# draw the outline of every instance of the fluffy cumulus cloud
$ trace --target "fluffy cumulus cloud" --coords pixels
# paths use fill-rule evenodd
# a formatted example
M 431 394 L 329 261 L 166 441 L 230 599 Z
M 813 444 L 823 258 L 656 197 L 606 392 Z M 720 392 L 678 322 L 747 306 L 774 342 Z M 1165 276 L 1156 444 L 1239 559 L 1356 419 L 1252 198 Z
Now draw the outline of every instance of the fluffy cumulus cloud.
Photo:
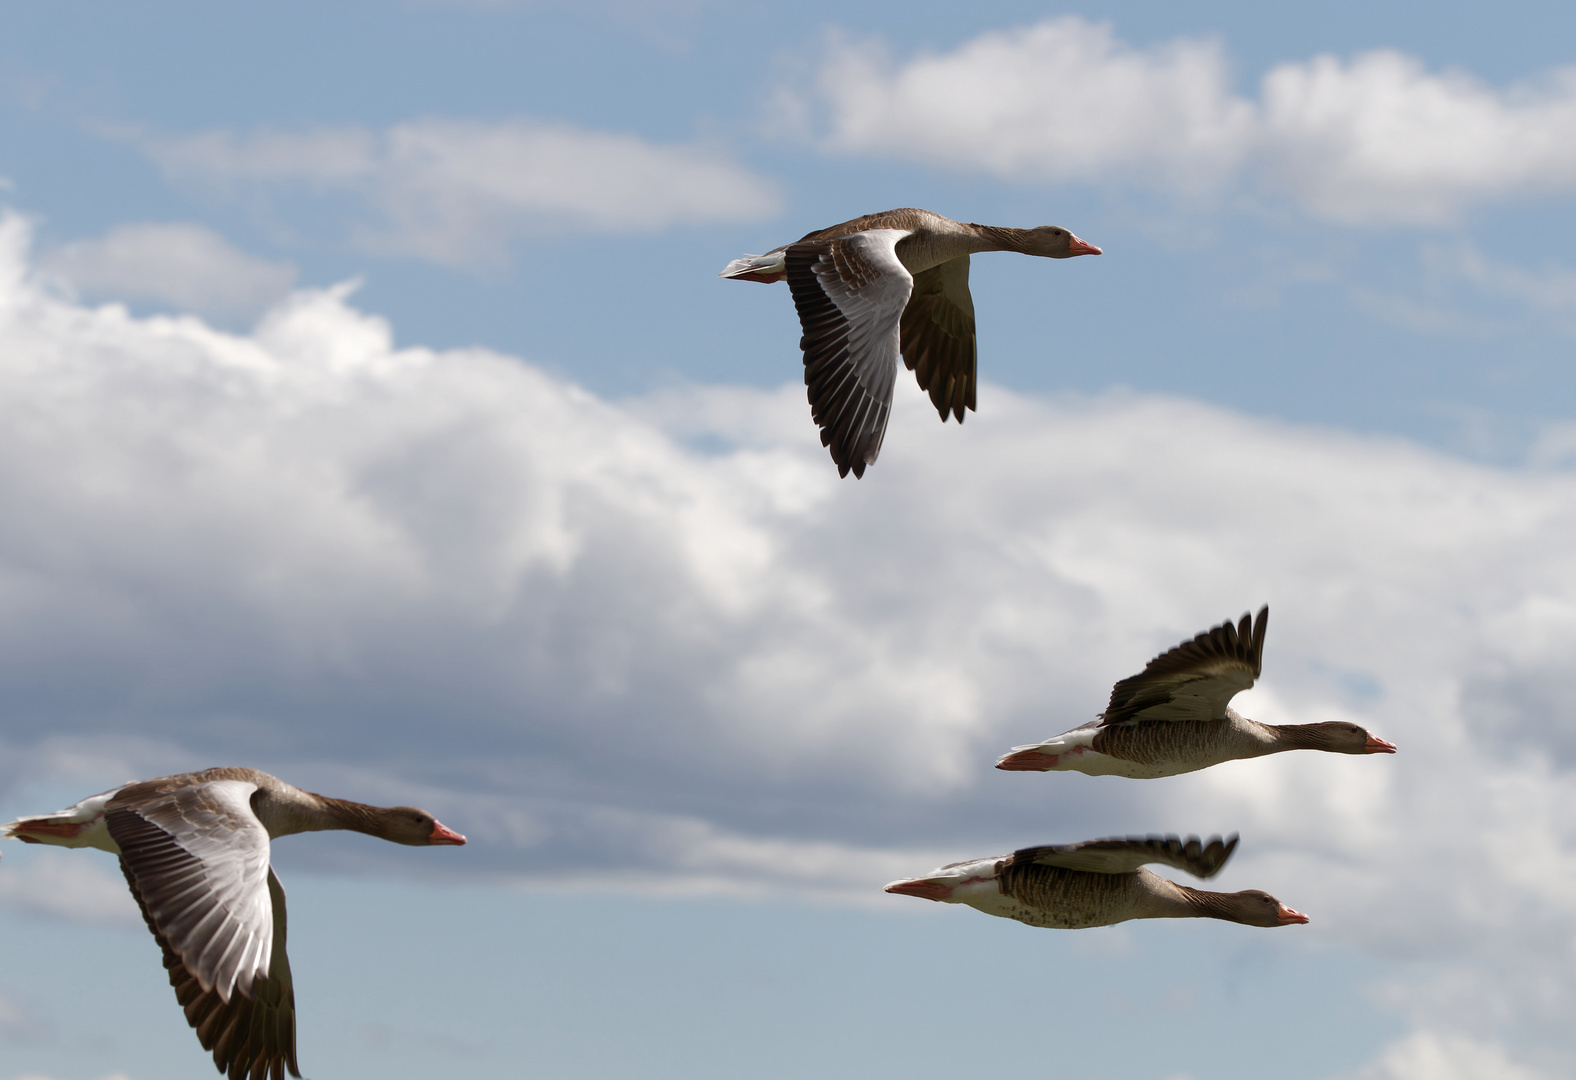
M 309 788 L 369 801 L 423 803 L 472 836 L 470 872 L 552 885 L 805 892 L 870 899 L 888 879 L 1030 843 L 1159 830 L 1244 833 L 1223 887 L 1266 887 L 1316 918 L 1307 932 L 1393 961 L 1394 978 L 1374 991 L 1417 1024 L 1366 1076 L 1424 1076 L 1432 1055 L 1542 1074 L 1528 1046 L 1571 1052 L 1565 1018 L 1576 1003 L 1576 756 L 1568 666 L 1576 641 L 1576 477 L 1558 468 L 1490 469 L 1391 440 L 1264 422 L 1188 401 L 1131 396 L 1047 401 L 987 387 L 967 425 L 940 425 L 917 391 L 904 388 L 882 459 L 863 481 L 840 481 L 818 444 L 801 393 L 694 387 L 615 405 L 511 356 L 392 347 L 387 324 L 352 307 L 345 290 L 295 293 L 241 337 L 194 320 L 79 307 L 37 286 L 26 258 L 26 228 L 9 218 L 0 259 L 0 504 L 0 800 L 53 784 L 82 795 L 130 777 L 224 762 L 254 763 Z M 1274 608 L 1264 680 L 1239 705 L 1267 722 L 1354 719 L 1402 745 L 1393 759 L 1291 754 L 1155 783 L 994 772 L 998 752 L 1088 720 L 1115 680 L 1182 637 L 1267 600 Z M 279 856 L 348 868 L 408 866 L 397 849 L 327 836 Z M 0 903 L 46 909 L 57 864 L 33 861 Z
M 1212 41 L 1181 39 L 1146 49 L 1127 46 L 1106 26 L 1067 15 L 1026 28 L 987 33 L 952 50 L 895 62 L 880 41 L 837 43 L 822 66 L 813 98 L 825 111 L 825 145 L 834 151 L 904 157 L 1021 181 L 1141 177 L 1144 183 L 1196 193 L 1247 177 L 1292 198 L 1316 215 L 1340 221 L 1430 223 L 1448 220 L 1475 201 L 1569 193 L 1576 185 L 1576 69 L 1564 69 L 1536 82 L 1496 88 L 1462 72 L 1432 72 L 1416 59 L 1387 49 L 1344 59 L 1328 56 L 1279 65 L 1263 77 L 1256 99 L 1235 94 L 1224 52 Z
M 213 317 L 254 317 L 283 297 L 295 282 L 295 267 L 258 258 L 236 249 L 220 235 L 195 223 L 137 223 L 117 226 L 101 237 L 67 243 L 40 260 L 40 273 L 55 277 L 74 292 L 89 298 L 107 296 L 152 302 Z
M 374 211 L 352 238 L 367 249 L 416 256 L 450 264 L 496 263 L 504 258 L 510 241 L 522 235 L 577 229 L 600 231 L 653 231 L 676 225 L 754 220 L 775 214 L 780 198 L 773 185 L 709 146 L 652 143 L 639 137 L 522 120 L 495 123 L 427 117 L 379 131 L 351 128 L 237 133 L 225 130 L 148 139 L 144 148 L 171 178 L 221 191 L 253 190 L 347 195 Z

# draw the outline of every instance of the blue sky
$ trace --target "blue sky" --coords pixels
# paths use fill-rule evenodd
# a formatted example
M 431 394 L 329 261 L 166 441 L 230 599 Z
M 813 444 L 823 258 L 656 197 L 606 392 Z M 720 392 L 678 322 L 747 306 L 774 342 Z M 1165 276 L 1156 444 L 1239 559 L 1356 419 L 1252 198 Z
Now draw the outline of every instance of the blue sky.
M 763 1077 L 998 1067 L 1059 1078 L 1389 1080 L 1567 1076 L 1576 837 L 1568 659 L 1576 642 L 1576 387 L 1567 370 L 1576 321 L 1576 58 L 1562 7 L 1327 4 L 1289 12 L 1244 4 L 941 5 L 629 3 L 159 5 L 73 15 L 8 4 L 0 78 L 0 819 L 60 806 L 124 780 L 223 763 L 252 764 L 329 795 L 425 806 L 473 839 L 466 849 L 410 852 L 343 835 L 291 838 L 274 852 L 290 897 L 304 1067 L 309 1075 Z M 861 481 L 839 481 L 809 422 L 787 290 L 716 279 L 725 262 L 862 213 L 905 204 L 1001 225 L 1062 224 L 1107 251 L 1063 264 L 996 254 L 973 260 L 982 384 L 977 415 L 945 427 L 904 382 L 881 459 Z M 110 859 L 10 845 L 0 866 L 0 1080 L 210 1076 Z M 1355 719 L 1402 746 L 1387 760 L 1287 755 L 1154 783 L 994 772 L 995 755 L 1082 722 L 1152 653 L 1266 601 L 1276 608 L 1263 681 L 1238 707 L 1267 722 Z M 1065 935 L 881 894 L 885 881 L 1018 846 L 1147 831 L 1243 833 L 1221 888 L 1264 887 L 1314 918 L 1295 930 L 1161 923 Z

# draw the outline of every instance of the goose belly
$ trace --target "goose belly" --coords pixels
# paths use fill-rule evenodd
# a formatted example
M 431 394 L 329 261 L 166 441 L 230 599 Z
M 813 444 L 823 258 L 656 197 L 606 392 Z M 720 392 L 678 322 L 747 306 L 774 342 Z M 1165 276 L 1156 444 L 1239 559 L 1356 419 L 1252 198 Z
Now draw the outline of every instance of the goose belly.
M 1070 762 L 1070 767 L 1094 775 L 1118 775 L 1135 778 L 1160 778 L 1199 770 L 1227 761 L 1261 752 L 1256 746 L 1247 744 L 1234 724 L 1228 721 L 1142 721 L 1100 729 L 1092 740 L 1088 752 Z
M 1134 888 L 1136 877 L 1132 874 L 1102 874 L 1031 865 L 1022 868 L 1015 876 L 1009 868 L 990 895 L 971 896 L 966 902 L 987 913 L 1042 928 L 1077 929 L 1110 925 L 1140 917 L 1139 904 L 1142 898 Z

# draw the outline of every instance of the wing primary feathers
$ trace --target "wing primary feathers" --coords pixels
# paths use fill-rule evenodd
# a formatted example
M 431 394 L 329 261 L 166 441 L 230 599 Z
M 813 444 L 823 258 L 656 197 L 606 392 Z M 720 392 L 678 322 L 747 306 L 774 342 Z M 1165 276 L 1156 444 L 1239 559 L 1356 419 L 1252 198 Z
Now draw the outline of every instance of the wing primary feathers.
M 1235 694 L 1252 686 L 1261 671 L 1268 607 L 1262 607 L 1256 620 L 1245 614 L 1237 624 L 1227 621 L 1153 658 L 1140 673 L 1117 682 L 1101 721 L 1104 727 L 1143 719 L 1208 721 L 1224 719 L 1226 706 Z
M 1234 851 L 1239 839 L 1235 833 L 1226 838 L 1215 836 L 1206 842 L 1193 835 L 1185 840 L 1174 834 L 1101 839 L 1066 845 L 1050 845 L 1018 850 L 1003 861 L 1003 865 L 1030 863 L 1105 874 L 1131 873 L 1147 863 L 1162 863 L 1204 879 L 1212 877 L 1222 869 Z
M 877 230 L 824 240 L 809 238 L 786 247 L 784 268 L 803 330 L 800 345 L 804 357 L 805 382 L 813 419 L 842 477 L 851 471 L 858 477 L 878 457 L 890 411 L 893 382 L 900 353 L 900 321 L 913 281 L 896 256 L 894 246 L 904 230 Z

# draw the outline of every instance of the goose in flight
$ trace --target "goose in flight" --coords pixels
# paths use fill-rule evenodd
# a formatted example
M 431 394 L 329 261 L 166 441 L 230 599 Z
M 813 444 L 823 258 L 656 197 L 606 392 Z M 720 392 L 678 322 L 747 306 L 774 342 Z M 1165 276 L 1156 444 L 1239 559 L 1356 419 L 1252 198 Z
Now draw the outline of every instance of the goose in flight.
M 842 478 L 852 471 L 857 478 L 877 459 L 888 420 L 899 359 L 914 372 L 945 423 L 949 413 L 962 423 L 965 409 L 975 410 L 976 344 L 974 308 L 968 285 L 969 255 L 976 252 L 1008 251 L 1059 259 L 1102 252 L 1061 227 L 1007 228 L 958 222 L 926 210 L 907 208 L 872 214 L 810 233 L 795 243 L 731 261 L 719 277 L 770 283 L 787 278 L 801 323 L 806 385 L 813 418 Z
M 1249 720 L 1227 705 L 1237 693 L 1252 687 L 1260 673 L 1268 610 L 1266 605 L 1253 621 L 1246 613 L 1237 627 L 1228 621 L 1152 659 L 1142 672 L 1115 683 L 1107 709 L 1095 721 L 1037 744 L 1015 747 L 997 762 L 997 768 L 1010 771 L 1079 771 L 1091 775 L 1117 775 L 1136 778 L 1159 778 L 1203 769 L 1222 762 L 1301 748 L 1356 755 L 1396 752 L 1397 746 L 1345 721 L 1275 726 Z
M 1147 864 L 1164 864 L 1207 880 L 1219 872 L 1237 846 L 1237 837 L 1181 840 L 1176 836 L 1152 835 L 1027 848 L 1008 855 L 951 864 L 920 878 L 902 880 L 886 885 L 885 892 L 945 902 L 966 904 L 984 912 L 1039 927 L 1074 929 L 1110 925 L 1133 919 L 1207 917 L 1264 927 L 1308 923 L 1308 917 L 1258 889 L 1227 893 L 1202 891 L 1172 882 L 1143 868 Z
M 286 898 L 270 865 L 270 839 L 299 832 L 346 829 L 413 846 L 466 844 L 465 837 L 436 821 L 430 813 L 411 807 L 383 808 L 315 795 L 251 768 L 216 768 L 126 785 L 88 798 L 69 809 L 0 825 L 0 836 L 67 847 L 96 847 L 116 855 L 145 921 L 162 949 L 171 984 L 188 1021 L 220 1071 L 233 1080 L 284 1080 L 284 1069 L 297 1078 L 293 984 L 286 949 Z

